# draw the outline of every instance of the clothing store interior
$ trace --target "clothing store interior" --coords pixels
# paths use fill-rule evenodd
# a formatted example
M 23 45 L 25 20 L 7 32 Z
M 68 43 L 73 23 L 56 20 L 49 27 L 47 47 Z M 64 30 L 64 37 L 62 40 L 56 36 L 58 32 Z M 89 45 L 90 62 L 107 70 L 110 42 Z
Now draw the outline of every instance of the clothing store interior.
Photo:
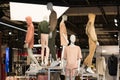
M 0 80 L 120 80 L 120 67 L 119 63 L 120 59 L 119 57 L 120 51 L 120 0 L 0 0 Z

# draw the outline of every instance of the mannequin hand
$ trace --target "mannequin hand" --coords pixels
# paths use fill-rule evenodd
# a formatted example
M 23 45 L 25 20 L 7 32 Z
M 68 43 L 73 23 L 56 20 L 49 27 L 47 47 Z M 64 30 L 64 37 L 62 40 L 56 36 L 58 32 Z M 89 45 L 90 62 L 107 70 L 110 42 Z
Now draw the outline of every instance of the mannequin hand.
M 77 74 L 79 74 L 80 70 L 80 68 L 77 69 Z
M 24 48 L 28 48 L 28 43 L 25 43 L 24 46 Z
M 99 42 L 97 41 L 96 45 L 100 46 L 99 45 Z
M 52 38 L 52 32 L 50 32 L 49 37 Z
M 39 45 L 40 43 L 40 38 L 38 41 Z
M 69 44 L 69 41 L 67 39 L 67 44 Z

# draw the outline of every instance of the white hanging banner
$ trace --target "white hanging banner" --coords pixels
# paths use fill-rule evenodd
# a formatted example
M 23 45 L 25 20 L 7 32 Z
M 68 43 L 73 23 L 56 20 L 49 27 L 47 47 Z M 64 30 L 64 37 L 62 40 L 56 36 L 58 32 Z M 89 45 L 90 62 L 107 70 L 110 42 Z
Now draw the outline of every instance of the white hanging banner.
M 49 20 L 50 10 L 47 9 L 47 5 L 35 4 L 21 3 L 14 2 L 10 2 L 10 19 L 12 20 L 25 21 L 25 17 L 27 16 L 31 16 L 32 17 L 32 21 L 34 22 L 38 22 L 42 21 L 45 16 L 47 16 Z M 53 6 L 53 8 L 56 12 L 57 14 L 57 18 L 59 18 L 69 7 L 55 6 Z

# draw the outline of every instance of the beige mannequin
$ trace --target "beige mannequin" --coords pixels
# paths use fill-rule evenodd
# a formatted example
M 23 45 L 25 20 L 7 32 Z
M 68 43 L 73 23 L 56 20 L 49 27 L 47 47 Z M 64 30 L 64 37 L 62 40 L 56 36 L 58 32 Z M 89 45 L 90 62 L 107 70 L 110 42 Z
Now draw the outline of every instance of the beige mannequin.
M 40 39 L 41 45 L 41 49 L 42 47 L 41 54 L 41 58 L 42 62 L 41 65 L 44 65 L 44 61 L 45 61 L 45 65 L 48 65 L 49 49 L 48 44 L 48 40 L 49 32 L 50 32 L 48 20 L 47 16 L 44 16 L 43 19 L 44 20 L 40 22 L 38 26 L 38 36 L 39 34 L 41 41 Z M 45 49 L 46 47 L 46 55 L 44 59 Z
M 96 46 L 97 46 L 97 35 L 95 31 L 94 22 L 95 21 L 95 14 L 92 13 L 88 14 L 88 18 L 89 18 L 89 20 L 86 26 L 86 33 L 88 35 L 88 42 L 89 42 L 89 55 L 86 57 L 86 59 L 85 59 L 83 64 L 88 67 L 88 70 L 90 70 L 90 73 L 94 73 L 91 69 L 90 67 L 92 65 L 92 59 L 93 59 L 94 53 L 96 49 Z M 88 72 L 89 72 L 89 71 Z
M 59 25 L 60 29 L 60 38 L 62 49 L 61 62 L 61 67 L 64 67 L 64 62 L 63 57 L 64 53 L 64 49 L 68 44 L 68 40 L 66 27 L 64 22 L 67 21 L 67 17 L 68 16 L 64 15 L 63 14 L 62 19 L 60 23 L 60 27 Z
M 32 18 L 29 16 L 28 16 L 24 19 L 26 19 L 27 27 L 27 31 L 25 40 L 25 44 L 24 47 L 27 48 L 28 54 L 28 55 L 37 66 L 39 70 L 40 68 L 41 70 L 41 67 L 38 62 L 36 58 L 34 56 L 32 50 L 34 42 L 34 26 L 32 22 Z
M 65 61 L 66 59 L 66 67 L 64 68 L 66 68 L 65 72 L 66 80 L 75 80 L 75 77 L 77 73 L 77 69 L 78 71 L 80 67 L 80 62 L 82 57 L 81 52 L 81 51 L 80 47 L 75 45 L 74 43 L 76 40 L 76 39 L 75 35 L 71 35 L 70 38 L 71 44 L 69 46 L 65 47 L 64 56 Z

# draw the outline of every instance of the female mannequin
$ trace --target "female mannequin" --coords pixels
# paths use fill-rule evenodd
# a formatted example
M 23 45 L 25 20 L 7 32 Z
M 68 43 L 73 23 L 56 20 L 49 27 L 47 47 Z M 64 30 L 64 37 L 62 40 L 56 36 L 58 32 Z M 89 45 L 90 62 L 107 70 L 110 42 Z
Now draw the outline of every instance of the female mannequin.
M 68 41 L 67 38 L 68 40 L 66 27 L 64 22 L 67 21 L 67 17 L 68 16 L 64 15 L 63 14 L 62 19 L 60 23 L 60 37 L 61 45 L 63 49 L 62 49 L 61 62 L 61 67 L 64 67 L 63 62 L 64 48 L 68 45 Z
M 89 49 L 89 54 L 84 61 L 83 65 L 84 63 L 84 66 L 87 66 L 87 71 L 91 73 L 94 73 L 91 68 L 90 66 L 92 65 L 92 60 L 94 55 L 95 49 L 96 51 L 97 41 L 97 37 L 94 26 L 95 18 L 95 14 L 91 13 L 89 13 L 88 16 L 89 20 L 86 27 L 86 34 L 88 35 Z
M 34 26 L 32 22 L 32 18 L 29 16 L 28 16 L 24 19 L 26 19 L 27 27 L 27 31 L 25 40 L 25 44 L 24 47 L 27 48 L 28 54 L 28 55 L 36 65 L 37 65 L 38 69 L 42 69 L 41 68 L 37 60 L 33 55 L 33 54 L 32 50 L 34 42 Z
M 76 41 L 75 35 L 71 35 L 70 38 L 71 44 L 65 48 L 64 54 L 64 58 L 66 61 L 66 72 L 65 70 L 66 74 L 65 73 L 66 77 L 66 80 L 75 80 L 75 76 L 77 68 L 79 71 L 80 65 L 80 59 L 82 58 L 81 51 L 80 47 L 75 45 L 74 46 L 75 39 Z
M 50 31 L 49 38 L 50 36 L 49 40 L 48 44 L 49 43 L 48 45 L 50 49 L 50 53 L 52 54 L 52 58 L 55 60 L 56 60 L 56 56 L 55 43 L 56 32 L 57 20 L 57 15 L 55 11 L 53 9 L 53 5 L 50 1 L 47 5 L 47 9 L 51 11 L 51 13 L 49 17 L 49 23 Z
M 49 64 L 48 63 L 49 51 L 48 42 L 48 38 L 50 30 L 49 27 L 49 23 L 47 21 L 47 17 L 44 17 L 43 21 L 41 21 L 38 25 L 38 36 L 39 36 L 41 40 L 40 39 L 41 43 L 41 49 L 42 47 L 41 53 L 41 57 L 42 61 L 41 65 L 43 65 L 44 63 L 44 53 L 45 51 L 44 51 L 46 47 L 46 53 L 45 60 L 45 65 Z

